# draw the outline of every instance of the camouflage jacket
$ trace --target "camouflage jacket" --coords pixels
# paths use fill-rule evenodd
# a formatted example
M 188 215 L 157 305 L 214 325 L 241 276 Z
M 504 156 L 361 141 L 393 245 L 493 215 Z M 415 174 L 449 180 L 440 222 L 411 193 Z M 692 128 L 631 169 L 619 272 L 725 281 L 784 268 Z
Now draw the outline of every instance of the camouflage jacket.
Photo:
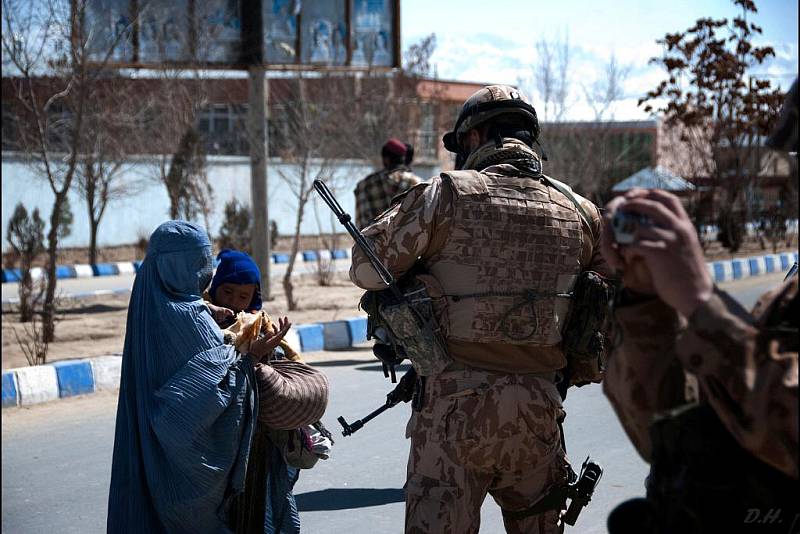
M 397 195 L 420 183 L 422 180 L 411 172 L 409 168 L 404 166 L 400 166 L 392 169 L 384 169 L 369 175 L 358 183 L 354 191 L 356 203 L 355 223 L 358 228 L 363 228 L 369 225 L 378 216 L 390 207 L 392 199 Z
M 650 423 L 658 413 L 691 401 L 703 400 L 708 402 L 722 422 L 740 445 L 760 459 L 792 477 L 798 478 L 798 358 L 796 329 L 793 340 L 780 332 L 788 322 L 796 326 L 796 318 L 789 317 L 789 304 L 797 295 L 798 281 L 796 277 L 761 297 L 751 315 L 723 291 L 716 289 L 709 301 L 699 307 L 687 321 L 657 298 L 616 309 L 621 339 L 610 355 L 603 388 L 632 442 L 646 461 L 651 460 Z
M 396 200 L 394 204 L 363 232 L 389 270 L 397 277 L 410 270 L 419 260 L 428 271 L 439 261 L 446 244 L 453 234 L 455 213 L 456 193 L 446 178 L 434 177 L 428 182 L 417 185 Z M 537 346 L 523 345 L 500 342 L 481 343 L 448 339 L 448 351 L 453 359 L 478 368 L 503 372 L 526 373 L 551 372 L 566 366 L 566 359 L 559 345 Z M 593 269 L 605 273 L 608 269 L 599 252 L 600 217 L 598 208 L 587 200 L 579 198 L 584 210 L 590 214 L 591 222 L 582 222 L 580 258 L 575 258 L 583 269 Z M 365 289 L 381 289 L 385 287 L 365 256 L 358 247 L 354 247 L 350 278 L 357 285 Z M 486 167 L 476 166 L 482 173 L 495 173 L 513 176 L 514 164 L 486 155 L 495 162 Z M 525 157 L 539 159 L 529 147 L 512 141 L 504 143 L 503 150 L 512 145 L 516 153 L 525 152 Z M 535 243 L 530 243 L 531 257 L 535 259 Z M 459 280 L 447 280 L 451 284 L 458 284 Z M 451 273 L 452 277 L 458 277 L 458 273 Z M 521 290 L 526 282 L 521 281 Z

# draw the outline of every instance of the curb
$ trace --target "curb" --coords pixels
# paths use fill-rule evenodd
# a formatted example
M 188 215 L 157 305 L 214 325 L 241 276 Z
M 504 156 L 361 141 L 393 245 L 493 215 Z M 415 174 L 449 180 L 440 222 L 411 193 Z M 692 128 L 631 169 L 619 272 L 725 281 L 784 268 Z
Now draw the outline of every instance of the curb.
M 56 279 L 62 279 L 107 276 L 115 276 L 121 274 L 133 274 L 137 272 L 142 262 L 137 260 L 133 262 L 119 262 L 95 264 L 57 265 L 56 270 Z M 296 261 L 303 262 L 311 262 L 320 259 L 326 260 L 335 259 L 344 259 L 349 257 L 349 251 L 343 249 L 331 250 L 310 250 L 299 252 L 296 257 Z M 13 282 L 19 282 L 21 278 L 21 271 L 17 268 L 12 269 L 2 269 L 2 283 Z M 273 264 L 282 264 L 289 263 L 289 255 L 284 253 L 272 253 L 271 258 Z M 34 280 L 41 278 L 44 274 L 43 268 L 36 267 L 31 270 L 31 275 Z
M 49 364 L 6 370 L 2 372 L 2 407 L 26 406 L 79 395 L 91 394 L 97 391 L 118 389 L 122 362 L 121 353 L 90 358 L 57 361 Z M 285 339 L 302 352 L 347 349 L 366 341 L 367 317 L 356 317 L 338 321 L 297 325 L 288 332 Z
M 722 282 L 787 271 L 793 263 L 798 261 L 798 252 L 790 253 L 771 254 L 760 256 L 747 257 L 721 261 L 707 262 L 707 268 L 715 282 Z

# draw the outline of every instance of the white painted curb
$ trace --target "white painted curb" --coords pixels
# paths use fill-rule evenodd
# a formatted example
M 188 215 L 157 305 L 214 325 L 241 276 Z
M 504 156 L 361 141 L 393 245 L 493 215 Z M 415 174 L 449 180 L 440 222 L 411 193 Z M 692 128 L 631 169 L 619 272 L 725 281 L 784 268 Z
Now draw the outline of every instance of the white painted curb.
M 76 273 L 76 277 L 80 278 L 89 277 L 93 277 L 94 275 L 91 265 L 85 264 L 78 264 L 73 266 Z
M 118 267 L 119 274 L 134 274 L 135 270 L 134 266 L 132 262 L 116 262 L 116 266 Z
M 21 405 L 29 405 L 54 400 L 59 398 L 59 391 L 56 370 L 52 365 L 41 365 L 15 369 L 13 370 L 17 376 L 17 384 L 19 397 Z
M 92 367 L 93 376 L 95 389 L 118 389 L 121 376 L 122 356 L 102 356 L 100 357 L 88 358 L 83 361 L 89 361 Z

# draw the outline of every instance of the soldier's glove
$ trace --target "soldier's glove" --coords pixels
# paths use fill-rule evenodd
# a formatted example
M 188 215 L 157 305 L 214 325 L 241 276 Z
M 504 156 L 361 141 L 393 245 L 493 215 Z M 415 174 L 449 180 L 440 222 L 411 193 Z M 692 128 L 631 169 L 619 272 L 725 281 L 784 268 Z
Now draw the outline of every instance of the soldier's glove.
M 394 349 L 392 345 L 381 343 L 376 343 L 373 347 L 373 354 L 381 361 L 385 378 L 386 377 L 391 377 L 391 382 L 396 383 L 395 366 L 399 365 L 406 358 L 398 354 Z

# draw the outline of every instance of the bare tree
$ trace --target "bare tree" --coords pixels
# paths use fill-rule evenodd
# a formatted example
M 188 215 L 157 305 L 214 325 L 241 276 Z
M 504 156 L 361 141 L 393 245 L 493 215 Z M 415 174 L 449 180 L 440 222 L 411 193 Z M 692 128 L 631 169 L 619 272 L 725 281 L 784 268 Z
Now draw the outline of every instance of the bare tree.
M 325 99 L 322 94 L 309 94 L 309 85 L 301 73 L 284 86 L 287 92 L 284 96 L 279 114 L 271 113 L 275 120 L 281 123 L 280 128 L 282 132 L 280 150 L 284 162 L 290 164 L 289 169 L 278 169 L 278 175 L 294 197 L 296 211 L 290 257 L 282 282 L 287 301 L 288 311 L 297 310 L 298 303 L 294 295 L 292 277 L 300 244 L 301 227 L 309 200 L 313 190 L 313 180 L 318 179 L 328 179 L 332 174 L 333 158 L 340 154 L 333 136 L 330 119 L 335 114 L 334 99 L 330 99 L 329 84 L 338 81 L 333 79 L 314 85 L 318 90 L 325 89 Z
M 130 100 L 124 96 L 132 97 L 128 91 L 115 90 L 100 102 L 94 102 L 93 111 L 86 114 L 86 138 L 84 142 L 85 151 L 76 169 L 76 186 L 85 202 L 90 226 L 90 234 L 88 260 L 91 265 L 97 263 L 98 258 L 97 254 L 99 226 L 109 204 L 129 196 L 137 191 L 138 185 L 128 164 L 130 153 L 129 139 L 133 136 L 138 121 L 135 112 L 128 109 Z
M 553 40 L 541 39 L 536 43 L 537 57 L 532 70 L 533 80 L 533 86 L 543 106 L 542 120 L 549 122 L 559 122 L 563 120 L 571 97 L 571 81 L 569 77 L 569 71 L 571 59 L 571 52 L 568 35 Z
M 10 0 L 3 0 L 2 17 L 3 21 L 2 42 L 4 61 L 15 73 L 12 85 L 24 128 L 20 129 L 21 145 L 34 169 L 46 180 L 54 196 L 47 239 L 46 288 L 43 309 L 41 334 L 45 343 L 53 342 L 55 331 L 56 263 L 61 224 L 67 201 L 85 146 L 86 115 L 91 103 L 96 81 L 113 50 L 114 43 L 106 50 L 98 51 L 91 43 L 92 32 L 87 23 L 87 0 L 41 0 L 33 3 Z
M 431 33 L 416 43 L 411 44 L 404 54 L 404 65 L 403 69 L 405 74 L 412 77 L 430 77 L 433 73 L 433 66 L 431 62 L 431 58 L 436 48 L 436 37 L 435 33 Z

